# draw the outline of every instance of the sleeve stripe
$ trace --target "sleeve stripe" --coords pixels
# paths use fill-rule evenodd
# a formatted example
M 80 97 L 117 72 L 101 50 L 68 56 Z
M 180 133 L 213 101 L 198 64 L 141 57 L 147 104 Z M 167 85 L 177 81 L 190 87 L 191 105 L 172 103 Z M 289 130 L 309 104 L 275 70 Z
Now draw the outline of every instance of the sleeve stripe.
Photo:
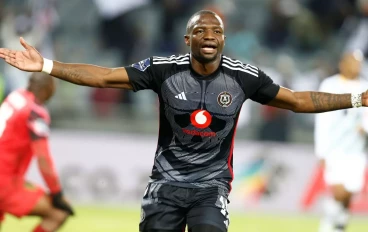
M 245 64 L 245 69 L 250 69 L 257 73 L 258 75 L 258 68 L 249 64 Z
M 173 60 L 180 61 L 184 61 L 188 60 L 189 62 L 189 55 L 187 54 L 188 55 L 177 56 L 179 57 L 174 56 L 166 57 L 159 57 L 155 56 L 153 57 L 153 61 L 175 61 Z
M 232 70 L 236 70 L 244 72 L 252 75 L 256 77 L 258 77 L 258 73 L 255 73 L 248 69 L 247 69 L 240 67 L 239 68 L 230 66 L 224 63 L 223 62 L 222 66 L 226 67 Z
M 227 63 L 228 64 L 234 66 L 238 66 L 239 68 L 239 66 L 243 67 L 243 68 L 254 72 L 258 74 L 258 68 L 252 65 L 248 64 L 244 64 L 240 61 L 236 60 L 232 60 L 232 59 L 225 56 L 223 56 L 223 62 Z
M 248 70 L 248 69 L 253 72 L 257 74 L 258 74 L 258 69 L 255 69 L 255 67 L 247 64 L 245 65 L 241 63 L 242 64 L 234 63 L 230 62 L 226 60 L 223 60 L 223 63 L 225 63 L 231 66 L 236 67 L 240 67 Z
M 187 60 L 189 61 L 189 57 L 182 57 L 178 58 L 153 58 L 154 61 L 174 61 L 174 60 L 178 61 L 182 61 Z
M 179 65 L 190 64 L 189 61 L 184 61 L 180 62 L 176 61 L 153 61 L 153 64 L 170 64 L 175 63 Z
M 245 66 L 251 68 L 255 71 L 258 72 L 258 68 L 255 66 L 249 64 L 245 64 L 238 60 L 233 60 L 225 56 L 223 56 L 224 60 L 223 58 L 223 63 L 224 61 L 229 63 L 230 64 L 236 65 L 237 64 L 243 66 Z

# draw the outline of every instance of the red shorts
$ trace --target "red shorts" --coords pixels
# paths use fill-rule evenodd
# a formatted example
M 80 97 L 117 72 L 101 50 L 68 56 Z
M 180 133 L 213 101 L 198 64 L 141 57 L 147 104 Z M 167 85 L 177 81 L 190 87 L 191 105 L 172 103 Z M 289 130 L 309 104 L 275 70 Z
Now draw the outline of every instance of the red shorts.
M 0 186 L 3 190 L 0 194 L 0 222 L 3 217 L 4 213 L 8 213 L 13 215 L 17 217 L 21 217 L 29 214 L 35 206 L 41 197 L 45 195 L 44 191 L 41 187 L 31 184 L 13 184 L 6 186 Z

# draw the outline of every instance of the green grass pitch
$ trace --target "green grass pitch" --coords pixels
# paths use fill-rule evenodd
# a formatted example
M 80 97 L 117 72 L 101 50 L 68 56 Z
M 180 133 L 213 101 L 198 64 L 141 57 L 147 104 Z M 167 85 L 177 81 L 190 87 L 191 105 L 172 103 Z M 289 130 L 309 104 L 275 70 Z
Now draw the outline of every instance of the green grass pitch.
M 132 232 L 138 232 L 138 225 L 140 217 L 140 213 L 138 209 L 122 209 L 114 208 L 92 207 L 77 207 L 76 210 L 77 215 L 69 220 L 60 231 L 63 232 Z M 312 216 L 295 216 L 273 215 L 230 213 L 230 223 L 229 232 L 317 232 L 319 218 Z M 24 218 L 20 220 L 7 215 L 4 223 L 3 223 L 1 232 L 30 232 L 38 222 L 38 218 Z M 368 232 L 368 217 L 359 217 L 352 220 L 347 232 Z

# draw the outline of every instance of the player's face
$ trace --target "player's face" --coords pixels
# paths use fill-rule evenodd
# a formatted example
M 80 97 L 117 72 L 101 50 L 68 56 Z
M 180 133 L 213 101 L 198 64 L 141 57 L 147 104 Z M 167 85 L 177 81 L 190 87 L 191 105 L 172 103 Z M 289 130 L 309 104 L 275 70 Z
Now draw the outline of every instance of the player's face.
M 222 21 L 219 17 L 211 14 L 203 14 L 197 16 L 193 18 L 193 25 L 189 34 L 185 36 L 185 40 L 186 44 L 190 47 L 193 58 L 194 58 L 201 63 L 208 63 L 220 58 L 225 43 L 224 28 Z
M 344 57 L 340 63 L 340 73 L 345 77 L 351 79 L 357 79 L 361 71 L 361 60 L 356 58 L 354 55 L 348 55 Z

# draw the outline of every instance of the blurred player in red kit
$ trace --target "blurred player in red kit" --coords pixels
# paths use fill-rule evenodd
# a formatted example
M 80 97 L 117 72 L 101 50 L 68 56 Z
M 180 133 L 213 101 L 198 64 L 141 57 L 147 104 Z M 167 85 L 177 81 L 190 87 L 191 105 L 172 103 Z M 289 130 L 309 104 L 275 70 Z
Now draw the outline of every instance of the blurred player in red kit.
M 0 108 L 0 219 L 4 219 L 4 214 L 8 213 L 18 217 L 27 216 L 38 216 L 42 218 L 41 222 L 32 232 L 48 232 L 57 231 L 70 215 L 74 214 L 72 207 L 66 202 L 62 194 L 60 182 L 55 170 L 52 159 L 50 154 L 48 141 L 50 118 L 47 109 L 42 105 L 54 95 L 55 87 L 53 78 L 46 74 L 38 73 L 34 73 L 30 78 L 27 89 L 16 90 L 7 97 Z M 39 169 L 51 193 L 47 194 L 42 188 L 31 183 L 25 180 L 25 174 L 29 166 L 33 156 L 37 157 Z

